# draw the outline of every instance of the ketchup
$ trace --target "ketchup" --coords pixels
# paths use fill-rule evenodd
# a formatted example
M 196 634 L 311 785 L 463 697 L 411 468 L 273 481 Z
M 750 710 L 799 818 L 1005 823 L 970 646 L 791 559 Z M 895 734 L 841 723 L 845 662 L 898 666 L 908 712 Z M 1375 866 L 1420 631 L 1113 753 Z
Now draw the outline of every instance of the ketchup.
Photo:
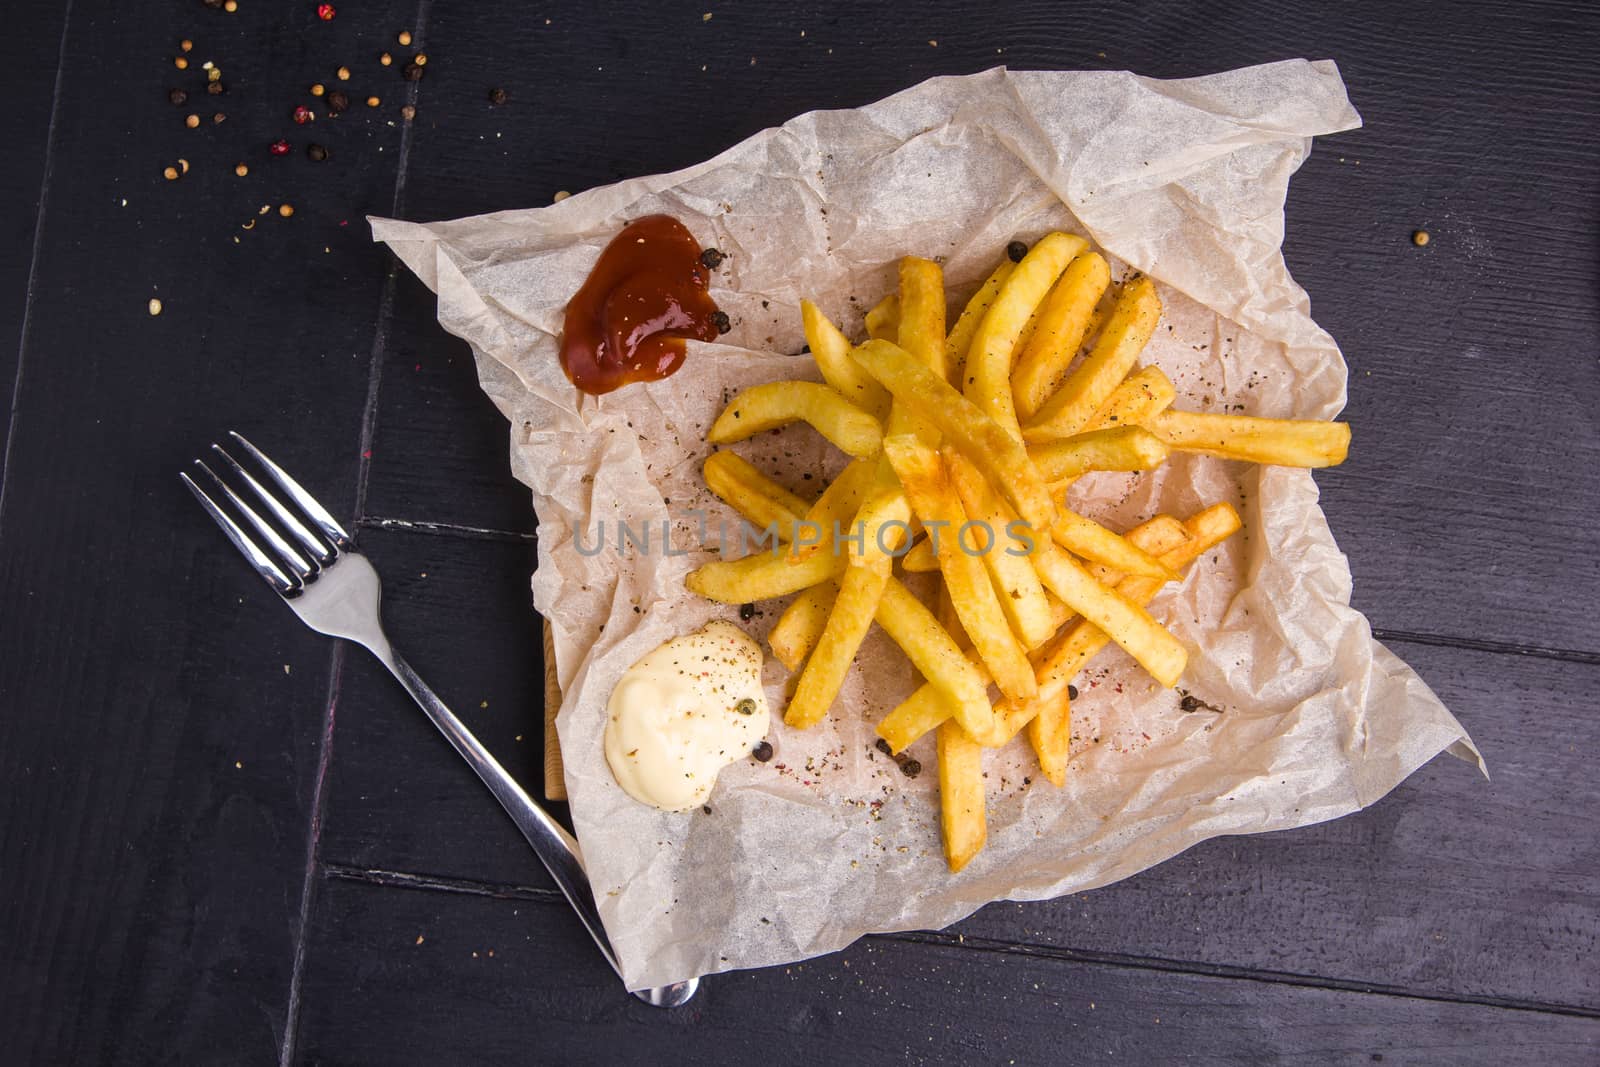
M 631 223 L 607 246 L 586 281 L 567 306 L 560 355 L 563 370 L 577 388 L 592 395 L 604 394 L 630 382 L 658 380 L 673 374 L 683 363 L 686 351 L 685 339 L 715 340 L 726 320 L 708 294 L 709 270 L 701 261 L 701 249 L 693 236 L 681 222 L 666 215 L 650 215 Z

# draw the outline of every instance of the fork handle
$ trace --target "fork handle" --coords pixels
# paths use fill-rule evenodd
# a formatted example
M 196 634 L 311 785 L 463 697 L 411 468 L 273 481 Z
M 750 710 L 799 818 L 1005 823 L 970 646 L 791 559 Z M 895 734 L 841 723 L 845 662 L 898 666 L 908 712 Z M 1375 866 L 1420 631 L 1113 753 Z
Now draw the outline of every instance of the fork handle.
M 499 801 L 535 851 L 612 968 L 621 976 L 622 972 L 603 929 L 576 839 L 538 804 L 404 660 L 391 649 L 371 648 Z

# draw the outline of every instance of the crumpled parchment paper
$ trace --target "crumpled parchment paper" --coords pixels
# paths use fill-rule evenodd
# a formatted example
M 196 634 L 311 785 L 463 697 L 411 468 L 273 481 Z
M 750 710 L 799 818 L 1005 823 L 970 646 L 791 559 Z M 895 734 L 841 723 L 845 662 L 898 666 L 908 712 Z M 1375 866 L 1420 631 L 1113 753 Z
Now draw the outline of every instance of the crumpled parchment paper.
M 927 770 L 913 780 L 872 748 L 874 724 L 919 682 L 910 665 L 875 628 L 829 720 L 809 732 L 790 731 L 774 716 L 772 763 L 741 761 L 723 771 L 706 813 L 665 814 L 633 802 L 612 780 L 601 749 L 607 695 L 623 670 L 662 641 L 737 612 L 688 595 L 682 581 L 737 518 L 702 488 L 703 434 L 732 392 L 764 380 L 818 377 L 803 348 L 798 301 L 808 296 L 858 338 L 864 311 L 893 287 L 899 256 L 941 257 L 955 313 L 1014 236 L 1030 241 L 1055 228 L 1085 233 L 1112 257 L 1115 274 L 1137 268 L 1160 282 L 1165 319 L 1145 355 L 1179 386 L 1177 408 L 1330 419 L 1344 404 L 1346 366 L 1333 339 L 1315 324 L 1280 255 L 1286 187 L 1314 137 L 1359 126 L 1334 63 L 1291 61 L 1175 82 L 1120 73 L 990 72 L 931 80 L 862 109 L 804 114 L 692 168 L 591 190 L 550 206 L 425 225 L 373 219 L 373 232 L 437 293 L 440 324 L 472 345 L 483 387 L 510 421 L 512 469 L 531 489 L 540 524 L 534 604 L 552 623 L 563 703 L 558 722 L 572 812 L 602 916 L 631 988 L 825 954 L 869 932 L 942 927 L 997 899 L 1043 899 L 1124 879 L 1206 838 L 1313 824 L 1369 805 L 1441 750 L 1479 759 L 1464 731 L 1420 678 L 1372 637 L 1366 619 L 1348 606 L 1352 575 L 1324 520 L 1312 474 L 1180 454 L 1153 475 L 1095 474 L 1073 487 L 1074 504 L 1120 530 L 1163 510 L 1182 517 L 1221 499 L 1238 506 L 1246 526 L 1151 606 L 1193 652 L 1182 687 L 1216 708 L 1187 713 L 1113 646 L 1078 680 L 1073 761 L 1064 790 L 1038 779 L 1024 740 L 986 756 L 989 847 L 959 875 L 949 875 L 940 848 L 932 737 L 911 748 Z M 628 220 L 666 211 L 730 257 L 713 276 L 713 295 L 735 324 L 720 344 L 692 344 L 684 369 L 668 380 L 585 398 L 566 381 L 556 358 L 564 308 L 605 245 Z M 814 494 L 843 461 L 808 428 L 794 427 L 736 448 L 799 493 Z M 774 710 L 782 710 L 787 671 L 769 658 L 764 678 Z M 747 628 L 762 637 L 783 606 L 765 603 Z M 618 553 L 618 519 L 652 540 Z

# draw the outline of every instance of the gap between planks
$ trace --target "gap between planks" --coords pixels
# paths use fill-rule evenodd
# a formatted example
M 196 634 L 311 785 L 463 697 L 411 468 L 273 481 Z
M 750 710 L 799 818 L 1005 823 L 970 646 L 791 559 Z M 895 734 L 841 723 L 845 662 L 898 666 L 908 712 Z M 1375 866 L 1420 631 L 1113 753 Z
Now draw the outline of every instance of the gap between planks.
M 1301 987 L 1356 994 L 1373 995 L 1600 1020 L 1600 1008 L 1486 995 L 1458 994 L 1355 980 L 1193 961 L 1093 951 L 936 931 L 916 931 L 869 935 L 862 940 L 886 941 L 1026 957 L 1052 961 Z M 325 877 L 383 888 L 447 893 L 566 906 L 565 898 L 558 890 L 329 863 L 321 866 Z

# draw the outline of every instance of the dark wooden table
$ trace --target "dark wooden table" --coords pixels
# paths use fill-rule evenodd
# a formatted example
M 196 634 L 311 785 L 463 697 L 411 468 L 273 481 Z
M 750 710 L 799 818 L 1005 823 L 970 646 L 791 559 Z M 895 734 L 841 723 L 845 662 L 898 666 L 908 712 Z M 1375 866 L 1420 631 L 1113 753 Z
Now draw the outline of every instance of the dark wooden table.
M 6 1063 L 922 1062 L 1253 1061 L 1495 1063 L 1600 1061 L 1600 775 L 1600 567 L 1596 204 L 1600 204 L 1600 17 L 1585 3 L 1349 3 L 1302 15 L 1279 3 L 997 4 L 549 4 L 350 0 L 326 23 L 310 1 L 240 0 L 236 14 L 191 1 L 77 0 L 8 10 L 0 199 L 0 436 L 0 1026 Z M 1113 888 L 1036 905 L 995 904 L 946 932 L 877 937 L 807 964 L 712 978 L 689 1007 L 664 1014 L 624 996 L 515 830 L 377 663 L 306 631 L 242 569 L 175 479 L 180 466 L 229 427 L 265 445 L 351 520 L 385 578 L 390 629 L 424 673 L 530 788 L 541 784 L 539 626 L 527 600 L 535 515 L 507 467 L 506 427 L 477 388 L 469 352 L 434 323 L 432 297 L 367 238 L 365 213 L 432 219 L 548 203 L 554 193 L 686 165 L 806 109 L 860 105 L 933 74 L 1014 68 L 1115 68 L 1178 77 L 1293 56 L 1337 59 L 1367 127 L 1320 143 L 1291 188 L 1286 256 L 1351 363 L 1352 461 L 1317 478 L 1373 627 L 1442 694 L 1484 749 L 1494 780 L 1440 758 L 1365 813 L 1297 832 L 1213 841 Z M 306 90 L 318 80 L 355 98 L 337 121 Z M 420 83 L 400 74 L 419 47 L 430 59 Z M 225 94 L 205 93 L 205 60 L 220 64 Z M 303 129 L 288 116 L 303 101 L 321 114 Z

